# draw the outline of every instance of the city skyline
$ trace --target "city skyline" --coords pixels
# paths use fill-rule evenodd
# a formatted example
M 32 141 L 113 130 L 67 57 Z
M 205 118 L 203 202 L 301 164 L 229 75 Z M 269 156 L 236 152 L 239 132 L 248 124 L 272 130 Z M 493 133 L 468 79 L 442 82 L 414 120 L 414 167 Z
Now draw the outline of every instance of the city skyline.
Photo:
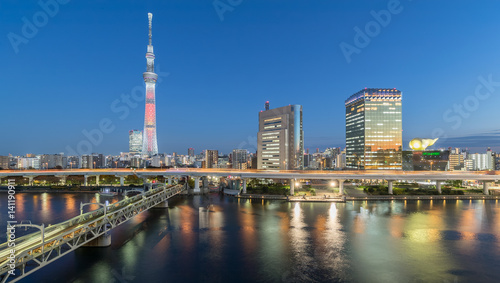
M 386 86 L 401 89 L 405 92 L 403 147 L 414 137 L 433 138 L 432 130 L 441 129 L 450 138 L 441 138 L 434 147 L 467 147 L 480 151 L 489 147 L 499 148 L 498 128 L 486 121 L 494 119 L 494 105 L 500 101 L 496 93 L 500 76 L 497 71 L 499 40 L 491 36 L 487 46 L 472 43 L 497 28 L 493 12 L 499 4 L 487 3 L 479 21 L 459 21 L 473 6 L 439 6 L 429 9 L 429 3 L 401 2 L 402 11 L 391 15 L 391 21 L 363 48 L 356 47 L 353 40 L 356 35 L 355 27 L 363 28 L 381 11 L 387 9 L 387 0 L 374 3 L 360 1 L 361 5 L 347 4 L 351 12 L 343 15 L 335 11 L 339 4 L 322 2 L 315 6 L 304 8 L 304 2 L 298 1 L 287 6 L 279 23 L 271 22 L 282 6 L 278 3 L 266 3 L 257 1 L 240 5 L 225 14 L 223 22 L 210 3 L 202 4 L 177 3 L 178 7 L 174 10 L 173 4 L 141 4 L 132 12 L 116 13 L 113 23 L 107 23 L 104 10 L 84 19 L 84 11 L 94 3 L 75 3 L 61 4 L 57 13 L 48 20 L 27 43 L 16 44 L 17 54 L 13 44 L 2 45 L 6 81 L 5 92 L 14 94 L 4 97 L 6 117 L 20 117 L 3 125 L 10 138 L 2 140 L 1 154 L 23 155 L 30 152 L 71 154 L 66 148 L 76 149 L 78 142 L 87 139 L 82 132 L 99 128 L 100 121 L 110 118 L 112 131 L 103 135 L 101 142 L 90 151 L 111 154 L 128 151 L 127 134 L 130 129 L 140 128 L 144 99 L 132 102 L 136 107 L 114 112 L 111 106 L 122 94 L 129 95 L 144 83 L 136 78 L 143 68 L 144 15 L 148 12 L 158 13 L 157 52 L 165 63 L 157 66 L 161 91 L 157 94 L 158 106 L 165 110 L 158 114 L 160 152 L 183 152 L 185 147 L 212 148 L 228 153 L 235 148 L 246 148 L 252 151 L 257 132 L 256 113 L 261 110 L 264 100 L 276 105 L 300 104 L 304 106 L 304 148 L 345 147 L 343 104 L 344 99 L 359 88 Z M 32 22 L 34 13 L 45 10 L 37 4 L 22 4 L 5 3 L 1 33 L 22 35 L 23 17 Z M 423 13 L 429 15 L 440 14 L 450 20 L 450 25 L 423 23 L 417 27 L 415 17 Z M 229 112 L 234 103 L 245 104 L 237 119 L 225 119 L 225 109 Z M 348 63 L 340 46 L 343 42 L 360 49 L 360 53 L 353 53 Z M 218 112 L 205 117 L 203 110 L 208 107 L 218 107 Z M 365 66 L 385 66 L 376 72 L 359 70 Z M 397 60 L 412 51 L 416 58 Z M 29 84 L 23 84 L 17 74 L 21 72 Z M 98 68 L 97 61 L 106 62 L 106 68 Z M 23 115 L 17 115 L 17 105 L 22 105 Z M 434 60 L 444 54 L 448 57 L 438 63 Z M 211 45 L 196 44 L 213 38 Z M 102 52 L 103 44 L 114 53 Z M 386 44 L 392 38 L 398 38 L 398 43 Z M 451 27 L 458 29 L 463 33 L 449 32 Z M 81 49 L 81 35 L 87 48 Z M 175 107 L 187 101 L 189 107 Z M 79 115 L 90 109 L 93 115 Z M 270 26 L 271 31 L 256 28 Z M 474 92 L 482 86 L 479 97 Z M 450 16 L 442 11 L 451 8 Z M 202 143 L 196 136 L 205 136 Z M 54 44 L 65 47 L 53 49 Z M 456 43 L 445 47 L 445 42 Z M 195 14 L 201 16 L 190 21 Z M 489 90 L 493 95 L 484 95 Z

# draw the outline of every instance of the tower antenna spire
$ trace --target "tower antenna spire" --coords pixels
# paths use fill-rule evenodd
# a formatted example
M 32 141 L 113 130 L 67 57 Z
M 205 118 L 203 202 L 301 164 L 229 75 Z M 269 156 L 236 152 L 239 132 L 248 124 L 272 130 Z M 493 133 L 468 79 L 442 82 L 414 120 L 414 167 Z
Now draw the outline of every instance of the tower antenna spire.
M 153 15 L 152 13 L 148 13 L 149 25 L 149 45 L 152 45 L 152 19 Z

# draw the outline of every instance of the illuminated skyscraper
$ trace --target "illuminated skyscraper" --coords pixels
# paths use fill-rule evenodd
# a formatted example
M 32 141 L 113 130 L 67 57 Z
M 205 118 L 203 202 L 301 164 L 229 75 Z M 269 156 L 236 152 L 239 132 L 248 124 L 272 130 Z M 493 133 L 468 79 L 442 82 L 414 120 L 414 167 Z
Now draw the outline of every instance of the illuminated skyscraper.
M 302 125 L 302 105 L 291 105 L 259 112 L 259 130 L 257 140 L 258 145 L 257 154 L 257 169 L 303 170 L 304 166 L 304 137 Z
M 346 167 L 349 169 L 402 169 L 402 96 L 401 91 L 394 89 L 365 89 L 351 96 L 345 101 L 346 113 Z
M 142 150 L 143 146 L 143 132 L 138 130 L 130 130 L 129 133 L 129 152 L 132 154 L 140 154 Z
M 154 71 L 154 62 L 155 56 L 153 52 L 152 37 L 152 13 L 148 13 L 149 25 L 149 44 L 147 47 L 146 59 L 147 57 L 147 71 L 142 74 L 146 85 L 145 115 L 144 125 L 142 155 L 152 156 L 158 154 L 156 127 L 156 118 L 155 95 L 155 86 L 158 76 Z

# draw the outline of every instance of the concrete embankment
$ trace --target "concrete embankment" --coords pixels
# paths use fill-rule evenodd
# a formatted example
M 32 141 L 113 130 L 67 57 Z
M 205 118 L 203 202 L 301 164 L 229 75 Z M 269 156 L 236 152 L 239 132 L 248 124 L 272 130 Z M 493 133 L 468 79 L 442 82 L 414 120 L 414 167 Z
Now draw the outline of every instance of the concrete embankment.
M 496 200 L 500 199 L 500 196 L 472 195 L 401 195 L 391 196 L 387 195 L 377 196 L 365 196 L 361 197 L 357 196 L 342 196 L 338 195 L 334 196 L 293 196 L 273 195 L 251 194 L 239 194 L 230 190 L 229 192 L 225 192 L 226 195 L 230 195 L 242 199 L 255 199 L 278 200 L 283 200 L 291 202 L 335 202 L 358 201 L 381 201 L 404 200 Z

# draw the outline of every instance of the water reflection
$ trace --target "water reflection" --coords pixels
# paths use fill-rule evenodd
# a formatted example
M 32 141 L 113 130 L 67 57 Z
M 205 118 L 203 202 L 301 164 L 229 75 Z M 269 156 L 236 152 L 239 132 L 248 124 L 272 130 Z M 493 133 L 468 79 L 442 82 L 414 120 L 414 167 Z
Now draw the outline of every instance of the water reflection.
M 112 247 L 100 249 L 80 249 L 44 268 L 25 282 L 116 282 L 123 272 L 130 272 L 127 282 L 161 282 L 168 281 L 191 282 L 373 282 L 494 282 L 500 275 L 497 268 L 500 264 L 500 205 L 498 201 L 470 200 L 420 200 L 368 202 L 351 202 L 343 204 L 317 203 L 289 203 L 281 201 L 242 200 L 214 195 L 190 197 L 180 197 L 169 203 L 170 208 L 150 210 L 139 215 L 112 231 Z M 80 202 L 115 201 L 119 199 L 99 198 L 93 194 L 34 194 L 18 193 L 17 198 L 17 216 L 29 219 L 34 223 L 56 223 L 78 215 Z M 6 213 L 0 213 L 0 221 L 6 221 Z M 6 204 L 6 194 L 0 196 L 0 201 Z

